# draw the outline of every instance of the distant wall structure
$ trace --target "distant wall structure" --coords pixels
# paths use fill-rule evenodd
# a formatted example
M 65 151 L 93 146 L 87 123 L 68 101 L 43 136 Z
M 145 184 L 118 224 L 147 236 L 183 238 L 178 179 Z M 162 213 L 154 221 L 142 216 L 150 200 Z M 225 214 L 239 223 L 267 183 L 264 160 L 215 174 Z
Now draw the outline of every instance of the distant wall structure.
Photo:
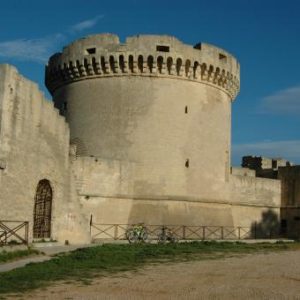
M 90 221 L 103 224 L 130 224 L 141 222 L 154 225 L 165 224 L 193 226 L 241 226 L 265 229 L 280 223 L 282 186 L 279 179 L 256 178 L 255 170 L 231 168 L 231 106 L 239 90 L 240 70 L 238 61 L 225 50 L 205 43 L 188 46 L 171 36 L 140 35 L 127 38 L 124 44 L 120 42 L 118 36 L 111 34 L 92 35 L 76 41 L 65 47 L 61 53 L 54 54 L 46 67 L 46 85 L 53 97 L 54 105 L 45 99 L 35 84 L 22 77 L 15 68 L 7 65 L 0 65 L 0 219 L 22 219 L 30 222 L 31 239 L 52 238 L 60 241 L 81 242 L 90 240 Z
M 267 180 L 267 182 L 273 182 L 268 179 L 274 179 L 281 182 L 280 196 L 280 222 L 281 234 L 295 238 L 300 238 L 300 166 L 294 166 L 291 162 L 281 158 L 271 158 L 259 156 L 244 156 L 242 159 L 242 166 L 241 170 L 247 170 L 255 173 L 259 180 Z
M 284 159 L 280 158 L 271 158 L 259 156 L 244 156 L 242 159 L 242 167 L 248 168 L 255 171 L 256 176 L 258 177 L 271 178 L 276 179 L 278 176 L 278 169 L 281 167 L 292 166 L 292 163 Z
M 278 171 L 278 178 L 282 182 L 281 197 L 281 224 L 283 232 L 293 237 L 300 238 L 300 166 L 288 166 L 286 167 L 280 167 Z

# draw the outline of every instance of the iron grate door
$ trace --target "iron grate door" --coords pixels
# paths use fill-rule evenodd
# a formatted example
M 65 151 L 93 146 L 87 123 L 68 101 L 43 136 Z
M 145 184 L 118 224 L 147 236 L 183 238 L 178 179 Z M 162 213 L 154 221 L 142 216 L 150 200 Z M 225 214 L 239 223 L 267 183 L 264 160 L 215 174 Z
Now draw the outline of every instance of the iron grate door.
M 48 180 L 41 180 L 38 185 L 35 197 L 34 215 L 33 234 L 33 238 L 50 238 L 51 234 L 51 223 L 52 201 L 52 189 Z

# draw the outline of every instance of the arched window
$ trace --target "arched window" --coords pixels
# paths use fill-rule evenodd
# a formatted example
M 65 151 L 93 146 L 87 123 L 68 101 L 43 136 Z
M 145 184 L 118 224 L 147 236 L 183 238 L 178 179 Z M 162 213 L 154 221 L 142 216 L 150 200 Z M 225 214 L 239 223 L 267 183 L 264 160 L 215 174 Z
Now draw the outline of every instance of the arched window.
M 125 56 L 121 55 L 119 57 L 119 67 L 122 73 L 125 71 L 125 66 L 124 57 Z
M 143 57 L 144 56 L 140 55 L 138 57 L 138 68 L 141 74 L 142 72 L 143 74 Z
M 113 73 L 116 73 L 115 60 L 113 56 L 110 56 L 109 60 L 110 68 Z
M 207 67 L 205 63 L 204 62 L 201 66 L 201 78 L 204 79 L 206 74 Z
M 214 73 L 214 68 L 211 64 L 208 71 L 208 80 L 211 81 L 212 81 L 213 71 Z
M 105 57 L 101 56 L 101 68 L 104 74 L 105 72 L 106 74 L 106 70 Z
M 179 77 L 181 74 L 182 60 L 181 58 L 178 58 L 176 62 L 176 72 Z
M 95 57 L 93 57 L 92 60 L 92 65 L 94 73 L 97 74 L 98 73 L 97 62 Z
M 186 60 L 185 67 L 185 74 L 188 78 L 190 73 L 190 68 L 191 64 L 190 60 Z
M 149 71 L 151 74 L 153 70 L 153 66 L 154 60 L 153 56 L 149 56 L 147 60 L 147 65 L 149 69 Z
M 81 75 L 82 74 L 81 65 L 79 61 L 80 60 L 76 60 L 76 66 L 79 74 Z
M 220 84 L 222 87 L 225 87 L 226 77 L 226 73 L 224 69 L 223 69 L 221 73 Z
M 85 57 L 84 61 L 84 65 L 86 69 L 88 66 L 88 61 Z
M 161 74 L 162 73 L 163 61 L 163 57 L 161 56 L 160 55 L 157 59 L 157 68 L 159 73 Z
M 215 72 L 214 79 L 214 83 L 219 84 L 220 74 L 220 69 L 221 68 L 217 67 Z
M 52 205 L 52 199 L 53 195 L 52 190 L 50 183 L 47 179 L 44 179 L 39 181 L 36 191 L 34 207 L 33 234 L 33 238 L 51 238 L 51 227 Z
M 173 60 L 171 57 L 168 57 L 167 62 L 167 66 L 168 74 L 170 75 L 172 70 Z
M 134 56 L 130 55 L 128 61 L 129 66 L 129 70 L 132 72 L 134 72 L 134 64 L 133 57 Z
M 198 76 L 197 72 L 198 72 L 199 63 L 196 61 L 194 62 L 193 71 L 193 76 L 195 80 Z
M 69 61 L 69 69 L 71 73 L 72 76 L 74 76 L 74 67 L 72 61 Z

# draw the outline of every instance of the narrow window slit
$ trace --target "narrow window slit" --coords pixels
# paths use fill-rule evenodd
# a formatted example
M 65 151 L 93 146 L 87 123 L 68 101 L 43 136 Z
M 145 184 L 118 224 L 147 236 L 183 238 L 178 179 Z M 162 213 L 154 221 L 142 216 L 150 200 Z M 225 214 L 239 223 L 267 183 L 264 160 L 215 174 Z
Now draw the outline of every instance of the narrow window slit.
M 189 159 L 186 159 L 185 166 L 187 168 L 189 168 Z

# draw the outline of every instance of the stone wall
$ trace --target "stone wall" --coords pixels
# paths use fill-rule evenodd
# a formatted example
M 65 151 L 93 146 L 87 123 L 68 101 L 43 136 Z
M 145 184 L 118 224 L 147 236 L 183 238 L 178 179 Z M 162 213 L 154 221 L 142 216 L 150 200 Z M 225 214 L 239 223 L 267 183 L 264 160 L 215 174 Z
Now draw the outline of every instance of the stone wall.
M 276 227 L 279 223 L 281 186 L 279 180 L 256 178 L 253 171 L 245 169 L 230 169 L 231 135 L 231 104 L 239 90 L 239 65 L 235 58 L 222 49 L 207 44 L 185 45 L 173 37 L 163 36 L 139 36 L 127 38 L 126 43 L 121 45 L 117 36 L 105 34 L 81 39 L 64 48 L 63 52 L 52 56 L 46 69 L 46 84 L 53 96 L 56 109 L 43 96 L 35 84 L 25 79 L 12 66 L 0 65 L 0 219 L 17 219 L 30 222 L 30 234 L 32 239 L 32 226 L 35 194 L 38 183 L 43 179 L 49 180 L 53 193 L 51 237 L 60 241 L 81 242 L 89 241 L 89 223 L 92 215 L 94 223 L 111 224 L 128 224 L 142 222 L 154 225 L 167 224 L 193 226 L 242 226 L 263 232 L 267 229 Z M 69 126 L 62 115 L 66 116 Z
M 278 228 L 280 212 L 280 192 L 281 186 L 279 180 L 272 180 L 253 177 L 251 172 L 246 176 L 231 175 L 228 181 L 219 186 L 219 194 L 214 198 L 205 196 L 200 194 L 193 196 L 170 194 L 149 194 L 139 195 L 134 193 L 134 183 L 127 180 L 135 171 L 136 166 L 133 162 L 125 164 L 117 160 L 105 160 L 95 157 L 77 157 L 72 164 L 73 173 L 75 177 L 76 187 L 79 201 L 82 207 L 81 213 L 88 219 L 93 214 L 93 222 L 104 224 L 129 224 L 143 222 L 150 224 L 168 224 L 194 226 L 241 226 L 251 228 L 257 225 L 264 228 L 269 226 Z
M 231 174 L 235 176 L 247 176 L 254 177 L 256 176 L 255 171 L 256 170 L 252 170 L 248 168 L 240 167 L 231 167 Z
M 230 202 L 240 204 L 269 207 L 272 208 L 279 208 L 281 204 L 281 184 L 280 180 L 261 178 L 245 176 L 231 176 L 230 180 L 231 192 L 230 198 Z
M 49 180 L 53 193 L 51 229 L 51 237 L 56 240 L 70 237 L 69 226 L 72 222 L 69 207 L 70 198 L 69 169 L 69 129 L 64 119 L 53 106 L 51 102 L 46 100 L 35 84 L 21 76 L 14 67 L 7 65 L 0 65 L 0 103 L 1 111 L 0 118 L 1 122 L 0 143 L 0 159 L 2 167 L 0 169 L 0 220 L 12 220 L 29 221 L 29 236 L 32 240 L 32 232 L 35 194 L 39 181 L 43 179 Z M 77 218 L 76 229 L 80 224 L 80 218 Z M 78 232 L 82 232 L 81 228 Z
M 282 183 L 282 190 L 281 188 L 282 200 L 281 215 L 283 231 L 285 231 L 288 236 L 293 237 L 300 238 L 300 166 L 291 166 L 289 167 L 280 167 L 278 173 L 278 177 Z
M 176 197 L 185 198 L 194 197 L 213 200 L 224 198 L 224 183 L 228 181 L 230 171 L 231 105 L 239 89 L 239 65 L 235 58 L 225 51 L 212 45 L 203 44 L 194 46 L 186 45 L 173 37 L 163 36 L 143 36 L 129 37 L 123 45 L 115 35 L 103 34 L 76 41 L 63 49 L 63 52 L 52 56 L 46 69 L 46 83 L 56 105 L 66 117 L 70 126 L 71 140 L 77 147 L 77 156 L 92 156 L 111 165 L 119 164 L 123 187 L 128 185 L 128 191 L 122 190 L 123 196 L 129 197 Z M 116 193 L 111 187 L 108 196 L 114 197 Z M 130 172 L 124 171 L 129 165 L 133 167 Z
M 68 115 L 71 131 L 71 142 L 77 143 L 80 156 L 92 155 L 100 160 L 105 160 L 110 164 L 118 163 L 124 172 L 128 164 L 134 165 L 134 170 L 130 173 L 122 173 L 123 184 L 127 184 L 131 189 L 130 194 L 146 196 L 159 195 L 193 196 L 197 195 L 208 198 L 217 198 L 219 193 L 223 194 L 222 187 L 229 175 L 230 155 L 230 124 L 231 116 L 230 102 L 225 94 L 208 86 L 190 82 L 180 82 L 174 90 L 174 80 L 164 79 L 135 77 L 130 79 L 126 78 L 113 78 L 96 81 L 85 81 L 68 86 L 67 90 L 62 89 L 57 92 L 57 97 L 65 98 L 67 92 L 69 101 Z M 147 93 L 147 88 L 153 92 Z M 189 109 L 185 114 L 185 107 Z M 212 187 L 212 180 L 216 183 Z

